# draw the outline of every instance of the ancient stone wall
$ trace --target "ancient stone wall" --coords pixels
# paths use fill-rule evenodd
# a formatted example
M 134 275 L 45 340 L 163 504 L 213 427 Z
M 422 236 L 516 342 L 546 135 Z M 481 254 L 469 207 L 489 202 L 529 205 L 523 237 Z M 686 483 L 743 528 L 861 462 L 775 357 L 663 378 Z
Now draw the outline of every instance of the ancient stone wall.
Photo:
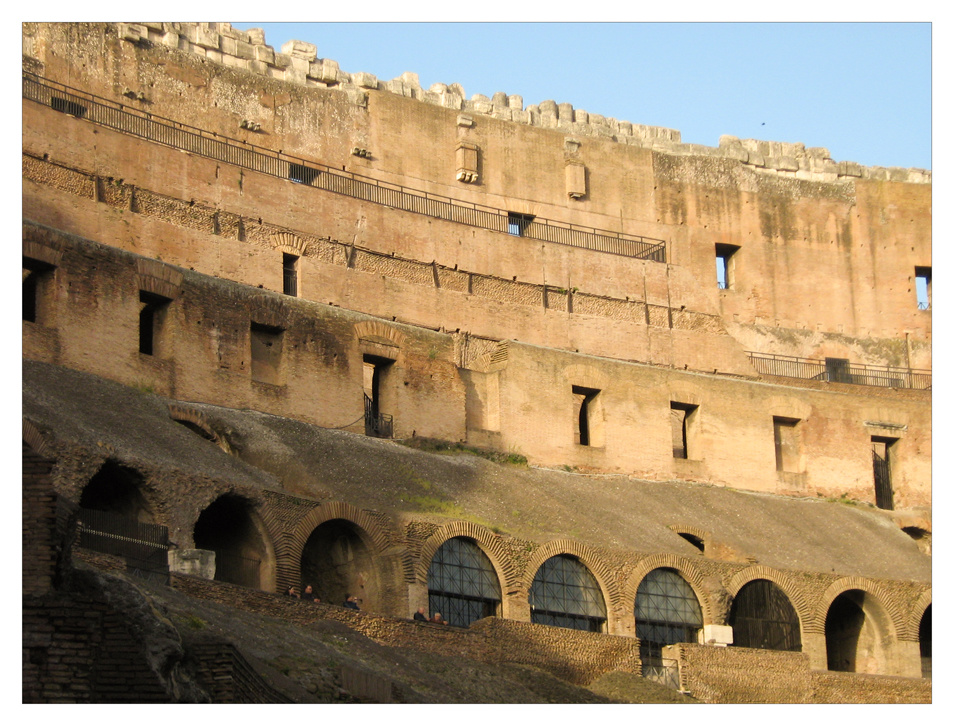
M 555 128 L 418 101 L 407 78 L 389 93 L 363 74 L 367 86 L 355 92 L 347 77 L 331 81 L 332 62 L 311 58 L 316 50 L 299 45 L 260 62 L 273 69 L 261 75 L 248 72 L 253 59 L 230 55 L 240 46 L 271 52 L 260 34 L 241 34 L 228 26 L 164 25 L 26 24 L 24 38 L 30 67 L 141 112 L 169 109 L 169 116 L 206 132 L 209 139 L 296 156 L 319 167 L 467 205 L 530 216 L 579 229 L 596 228 L 665 241 L 668 264 L 629 260 L 447 222 L 287 181 L 278 185 L 233 164 L 200 163 L 196 157 L 167 152 L 129 137 L 114 143 L 103 131 L 92 141 L 87 122 L 26 102 L 24 148 L 75 168 L 90 169 L 91 146 L 97 147 L 95 172 L 186 202 L 214 201 L 226 230 L 229 214 L 268 218 L 274 224 L 361 246 L 406 260 L 603 297 L 719 317 L 745 349 L 810 358 L 844 357 L 873 364 L 929 367 L 930 310 L 918 310 L 914 290 L 915 267 L 930 267 L 930 186 L 921 172 L 870 170 L 828 160 L 825 150 L 727 139 L 719 150 L 646 148 L 616 143 L 602 133 L 575 139 L 557 131 L 569 107 L 552 107 Z M 481 321 L 492 307 L 442 319 L 436 324 L 493 337 L 528 339 L 532 331 L 553 327 L 508 306 L 509 319 Z M 384 285 L 342 297 L 343 306 L 385 300 L 373 315 L 419 310 L 431 300 Z M 597 347 L 600 336 L 578 327 L 551 332 L 543 344 L 627 358 L 650 358 Z M 213 259 L 193 251 L 178 263 L 245 281 L 241 251 Z M 714 282 L 716 245 L 735 247 L 732 285 L 721 291 Z M 465 143 L 479 150 L 479 182 L 458 179 L 457 148 Z M 665 344 L 649 350 L 659 363 L 704 368 L 691 343 L 667 361 Z M 589 187 L 581 198 L 567 197 L 566 164 L 585 166 Z M 159 254 L 182 254 L 181 243 L 154 233 L 135 235 Z M 100 223 L 94 236 L 116 245 L 123 235 Z M 279 273 L 259 269 L 254 283 L 273 287 Z M 396 261 L 391 267 L 414 279 L 426 270 L 410 271 Z M 340 276 L 327 274 L 315 289 L 324 290 Z M 555 312 L 565 300 L 546 294 Z M 62 127 L 53 138 L 44 129 Z
M 708 703 L 931 703 L 931 681 L 916 679 L 810 670 L 807 654 L 744 648 L 715 648 L 697 645 L 680 644 L 668 647 L 678 662 L 681 689 L 690 691 L 694 697 Z
M 871 436 L 894 437 L 892 473 L 896 509 L 929 505 L 930 392 L 910 391 L 898 396 L 888 389 L 831 384 L 818 391 L 597 359 L 514 343 L 488 367 L 479 358 L 458 362 L 454 336 L 395 323 L 379 323 L 355 313 L 271 292 L 264 293 L 131 255 L 61 236 L 50 322 L 24 323 L 24 356 L 79 369 L 176 399 L 205 401 L 233 408 L 251 408 L 328 427 L 364 432 L 362 355 L 383 353 L 395 360 L 381 385 L 382 412 L 394 416 L 396 438 L 421 436 L 460 441 L 467 437 L 467 408 L 480 400 L 483 412 L 471 414 L 470 430 L 497 433 L 497 447 L 526 455 L 533 463 L 632 473 L 652 480 L 687 480 L 801 496 L 843 496 L 874 502 L 870 450 Z M 178 286 L 165 282 L 167 296 L 152 355 L 140 352 L 140 291 L 157 287 L 162 276 L 174 276 Z M 573 436 L 578 414 L 572 393 L 573 385 L 600 392 L 590 418 L 602 437 L 582 446 Z M 797 421 L 797 458 L 787 471 L 778 471 L 773 423 L 775 417 Z M 687 430 L 688 457 L 673 457 L 671 417 L 672 403 L 697 407 Z M 258 326 L 265 326 L 275 358 L 258 369 L 252 348 Z M 465 382 L 457 366 L 476 368 Z M 374 342 L 384 335 L 395 337 L 386 347 Z M 39 238 L 49 233 L 33 227 L 27 235 Z

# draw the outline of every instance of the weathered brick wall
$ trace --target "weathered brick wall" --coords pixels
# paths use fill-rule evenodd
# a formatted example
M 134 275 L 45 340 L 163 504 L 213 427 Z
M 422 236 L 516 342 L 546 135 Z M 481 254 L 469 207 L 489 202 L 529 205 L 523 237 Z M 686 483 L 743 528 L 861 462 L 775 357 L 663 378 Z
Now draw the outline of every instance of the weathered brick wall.
M 811 672 L 812 703 L 932 703 L 932 681 L 928 679 L 915 679 L 876 675 L 827 672 Z
M 209 694 L 212 703 L 290 703 L 291 701 L 283 694 L 269 686 L 234 646 L 228 643 L 193 643 L 188 647 L 189 654 L 198 662 L 197 675 L 199 681 Z
M 173 700 L 144 657 L 142 643 L 131 630 L 123 615 L 106 602 L 72 594 L 63 593 L 40 598 L 23 598 L 23 701 L 27 703 L 161 703 Z
M 459 656 L 489 663 L 510 662 L 532 665 L 573 683 L 586 684 L 611 669 L 641 674 L 637 639 L 489 618 L 475 623 L 466 629 L 443 626 L 355 611 L 332 605 L 306 603 L 282 596 L 192 577 L 173 575 L 172 586 L 191 596 L 215 601 L 227 606 L 287 619 L 298 624 L 305 624 L 325 619 L 340 621 L 379 643 Z
M 60 545 L 60 538 L 57 533 L 56 496 L 52 487 L 51 471 L 53 462 L 39 455 L 24 442 L 22 456 L 23 501 L 22 510 L 22 586 L 24 595 L 37 595 L 47 592 L 52 588 Z
M 931 701 L 931 684 L 930 680 L 810 670 L 808 657 L 806 653 L 773 651 L 744 648 L 724 648 L 687 644 L 680 644 L 669 648 L 679 662 L 681 688 L 690 691 L 695 698 L 710 703 L 927 703 Z

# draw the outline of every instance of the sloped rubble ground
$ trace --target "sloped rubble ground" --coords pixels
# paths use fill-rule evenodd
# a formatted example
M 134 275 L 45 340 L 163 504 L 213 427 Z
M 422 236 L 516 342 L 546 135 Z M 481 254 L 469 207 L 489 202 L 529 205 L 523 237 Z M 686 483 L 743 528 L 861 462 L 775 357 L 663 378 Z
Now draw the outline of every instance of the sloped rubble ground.
M 391 684 L 392 702 L 448 704 L 643 703 L 686 703 L 694 700 L 643 678 L 623 673 L 608 673 L 587 689 L 573 685 L 540 670 L 517 664 L 489 664 L 457 657 L 381 645 L 341 623 L 325 619 L 305 626 L 208 601 L 196 599 L 174 589 L 111 573 L 95 578 L 110 588 L 126 589 L 130 585 L 145 597 L 155 615 L 173 626 L 185 651 L 184 671 L 189 672 L 190 646 L 208 642 L 230 642 L 269 685 L 297 703 L 366 703 L 374 700 L 346 691 L 341 678 L 342 669 Z

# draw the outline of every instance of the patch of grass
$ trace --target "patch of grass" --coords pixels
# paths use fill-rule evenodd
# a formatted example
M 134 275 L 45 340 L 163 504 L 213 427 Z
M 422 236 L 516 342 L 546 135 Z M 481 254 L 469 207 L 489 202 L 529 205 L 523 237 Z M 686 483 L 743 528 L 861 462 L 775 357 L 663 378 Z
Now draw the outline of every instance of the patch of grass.
M 136 390 L 141 393 L 148 394 L 155 394 L 155 387 L 153 383 L 146 381 L 136 381 L 132 387 Z
M 486 527 L 496 534 L 505 534 L 506 530 L 483 519 L 469 514 L 458 504 L 450 500 L 444 499 L 438 496 L 410 496 L 406 501 L 422 512 L 439 515 L 470 522 Z
M 191 628 L 197 630 L 204 629 L 206 626 L 206 622 L 196 615 L 191 614 L 185 618 L 186 624 Z
M 467 454 L 481 457 L 496 463 L 522 467 L 528 467 L 528 460 L 524 455 L 514 452 L 503 452 L 471 446 L 461 443 L 423 437 L 414 437 L 414 438 L 402 440 L 401 444 L 414 449 L 431 453 L 448 454 Z

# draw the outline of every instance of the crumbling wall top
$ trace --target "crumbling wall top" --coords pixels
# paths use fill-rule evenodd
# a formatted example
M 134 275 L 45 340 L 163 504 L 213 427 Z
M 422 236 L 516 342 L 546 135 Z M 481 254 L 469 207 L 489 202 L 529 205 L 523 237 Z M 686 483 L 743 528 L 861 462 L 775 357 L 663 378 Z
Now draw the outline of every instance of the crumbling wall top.
M 319 58 L 316 45 L 298 40 L 286 42 L 279 53 L 266 43 L 263 29 L 238 30 L 228 23 L 116 23 L 119 38 L 131 42 L 149 42 L 196 54 L 225 65 L 307 86 L 338 89 L 346 93 L 351 102 L 366 106 L 368 93 L 387 92 L 467 113 L 488 116 L 504 121 L 558 130 L 570 135 L 601 138 L 673 155 L 709 156 L 734 159 L 760 172 L 817 181 L 835 181 L 856 178 L 916 183 L 931 183 L 931 170 L 896 167 L 867 167 L 851 161 L 834 161 L 825 147 L 806 148 L 804 144 L 746 139 L 725 135 L 720 138 L 718 147 L 682 143 L 680 131 L 637 124 L 574 108 L 571 104 L 547 100 L 525 107 L 522 96 L 497 92 L 491 97 L 475 93 L 468 99 L 461 85 L 437 83 L 422 89 L 416 73 L 406 72 L 396 79 L 383 81 L 368 72 L 344 72 L 335 60 Z

